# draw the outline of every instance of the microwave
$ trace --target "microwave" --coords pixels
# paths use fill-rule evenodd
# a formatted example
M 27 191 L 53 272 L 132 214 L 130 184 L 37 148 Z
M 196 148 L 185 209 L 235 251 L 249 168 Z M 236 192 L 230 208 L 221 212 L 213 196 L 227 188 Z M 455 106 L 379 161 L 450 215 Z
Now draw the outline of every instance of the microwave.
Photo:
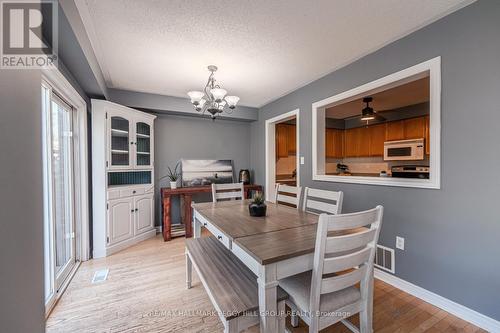
M 384 142 L 384 160 L 387 161 L 415 160 L 424 160 L 424 141 L 423 137 L 418 139 L 404 140 L 392 141 L 388 141 Z

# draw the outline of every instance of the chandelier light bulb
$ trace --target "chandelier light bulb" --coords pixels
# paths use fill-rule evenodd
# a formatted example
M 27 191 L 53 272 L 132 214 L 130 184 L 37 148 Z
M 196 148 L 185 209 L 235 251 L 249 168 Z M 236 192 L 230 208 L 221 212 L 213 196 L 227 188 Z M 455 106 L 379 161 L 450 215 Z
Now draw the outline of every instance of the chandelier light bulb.
M 187 93 L 191 100 L 191 103 L 195 105 L 199 105 L 200 101 L 203 99 L 204 95 L 204 93 L 199 91 L 191 91 Z
M 234 109 L 240 98 L 237 96 L 226 96 L 225 99 L 226 100 L 229 107 L 229 108 Z
M 226 105 L 226 101 L 220 101 L 222 102 L 218 103 L 218 108 L 221 112 L 223 110 L 225 105 Z
M 195 109 L 197 110 L 195 111 L 201 111 L 201 110 L 205 104 L 206 102 L 206 101 L 203 97 L 198 103 L 198 104 Z
M 212 88 L 210 91 L 210 92 L 214 98 L 216 102 L 218 102 L 222 101 L 227 93 L 227 91 L 221 88 Z

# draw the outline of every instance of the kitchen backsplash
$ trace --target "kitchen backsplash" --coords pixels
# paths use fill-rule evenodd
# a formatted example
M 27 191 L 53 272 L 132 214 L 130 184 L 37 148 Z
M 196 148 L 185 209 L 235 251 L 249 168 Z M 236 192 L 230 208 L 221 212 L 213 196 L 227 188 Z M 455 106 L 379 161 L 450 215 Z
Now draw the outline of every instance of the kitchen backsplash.
M 372 174 L 379 173 L 383 171 L 390 173 L 392 166 L 401 165 L 429 165 L 429 160 L 427 156 L 424 160 L 418 161 L 385 161 L 380 157 L 368 157 L 364 158 L 355 158 L 333 159 L 326 159 L 325 172 L 328 173 L 337 173 L 337 163 L 341 163 L 347 165 L 349 168 L 349 172 L 354 173 L 363 173 Z

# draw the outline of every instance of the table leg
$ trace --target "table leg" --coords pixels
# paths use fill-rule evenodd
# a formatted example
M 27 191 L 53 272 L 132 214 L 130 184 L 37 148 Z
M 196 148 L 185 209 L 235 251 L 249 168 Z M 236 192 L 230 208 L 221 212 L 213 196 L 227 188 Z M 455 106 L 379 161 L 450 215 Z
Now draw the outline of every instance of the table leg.
M 278 331 L 278 317 L 277 292 L 278 282 L 276 278 L 276 267 L 273 263 L 272 264 L 260 267 L 258 279 L 258 292 L 259 300 L 260 322 L 260 331 L 264 333 L 274 333 Z
M 201 224 L 196 218 L 196 214 L 197 213 L 193 214 L 193 219 L 192 223 L 194 235 L 193 234 L 194 238 L 200 238 L 201 236 Z
M 170 195 L 165 195 L 163 199 L 163 235 L 164 241 L 170 241 L 171 239 L 171 199 Z
M 184 194 L 184 199 L 185 219 L 185 237 L 187 238 L 192 237 L 192 209 L 191 205 L 192 201 L 192 196 L 188 194 L 186 194 L 185 196 Z

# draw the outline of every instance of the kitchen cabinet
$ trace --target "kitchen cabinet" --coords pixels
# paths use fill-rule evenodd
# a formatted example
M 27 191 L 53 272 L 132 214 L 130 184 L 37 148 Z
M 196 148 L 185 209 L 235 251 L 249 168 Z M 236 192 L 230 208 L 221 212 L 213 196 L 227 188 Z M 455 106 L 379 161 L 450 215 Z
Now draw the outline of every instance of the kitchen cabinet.
M 369 131 L 369 156 L 375 157 L 376 156 L 384 156 L 384 144 L 386 137 L 386 124 L 378 124 L 376 125 L 370 126 L 366 129 Z
M 288 155 L 288 129 L 286 125 L 284 124 L 277 124 L 275 133 L 276 139 L 276 154 L 277 158 L 287 157 Z
M 370 137 L 370 133 L 369 128 L 362 127 L 358 128 L 349 129 L 345 130 L 345 157 L 362 157 L 369 156 L 370 150 L 370 143 L 369 145 Z
M 276 158 L 288 157 L 290 155 L 296 155 L 296 126 L 289 124 L 276 124 L 275 138 L 276 144 Z
M 386 141 L 403 140 L 405 139 L 405 134 L 404 121 L 400 120 L 402 121 L 395 121 L 387 122 L 386 125 L 386 132 L 385 139 Z
M 287 125 L 288 137 L 288 155 L 295 155 L 296 153 L 296 125 Z
M 325 131 L 325 154 L 327 158 L 344 158 L 344 130 L 327 128 Z
M 424 138 L 425 136 L 425 127 L 426 129 L 425 122 L 426 122 L 425 117 L 418 117 L 416 118 L 412 118 L 403 120 L 404 126 L 404 138 L 405 140 L 410 139 L 415 139 Z
M 425 148 L 425 154 L 430 155 L 430 118 L 427 114 L 427 116 L 425 116 L 425 140 L 424 144 Z

